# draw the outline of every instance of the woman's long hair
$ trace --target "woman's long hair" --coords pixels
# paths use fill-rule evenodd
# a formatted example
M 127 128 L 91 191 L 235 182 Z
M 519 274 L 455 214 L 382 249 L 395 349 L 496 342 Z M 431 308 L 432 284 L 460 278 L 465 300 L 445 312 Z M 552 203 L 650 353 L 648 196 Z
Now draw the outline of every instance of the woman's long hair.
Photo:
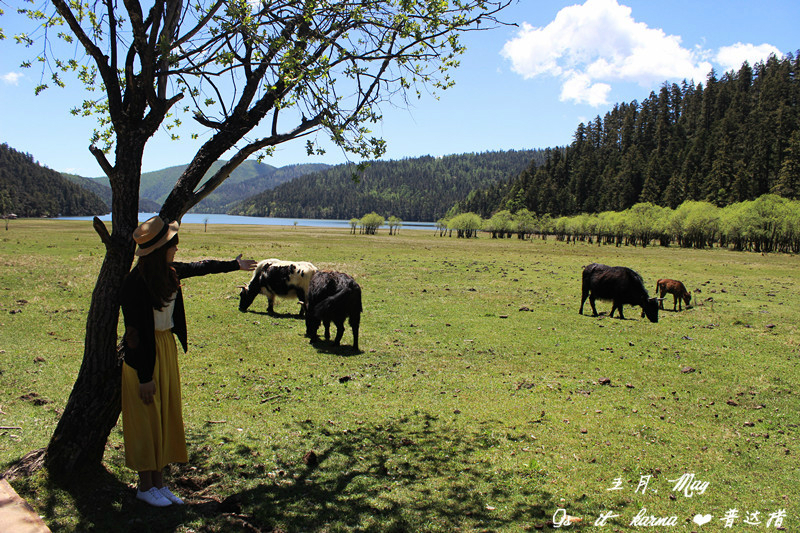
M 178 244 L 178 236 L 175 237 L 159 248 L 149 254 L 139 257 L 137 265 L 144 280 L 148 290 L 153 308 L 159 310 L 169 303 L 179 286 L 179 281 L 175 269 L 167 263 L 166 254 L 169 248 Z

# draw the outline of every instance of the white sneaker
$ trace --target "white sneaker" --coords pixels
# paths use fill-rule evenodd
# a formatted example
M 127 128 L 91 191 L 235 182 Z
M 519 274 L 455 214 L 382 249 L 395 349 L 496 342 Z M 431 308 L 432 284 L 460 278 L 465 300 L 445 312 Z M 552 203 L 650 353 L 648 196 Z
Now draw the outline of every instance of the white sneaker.
M 183 505 L 184 501 L 173 493 L 165 486 L 158 489 L 162 496 L 168 500 L 172 503 L 178 505 Z
M 143 492 L 144 491 L 137 490 L 136 498 L 156 507 L 165 507 L 171 505 L 172 502 L 162 495 L 162 493 L 155 487 L 153 487 L 148 490 Z

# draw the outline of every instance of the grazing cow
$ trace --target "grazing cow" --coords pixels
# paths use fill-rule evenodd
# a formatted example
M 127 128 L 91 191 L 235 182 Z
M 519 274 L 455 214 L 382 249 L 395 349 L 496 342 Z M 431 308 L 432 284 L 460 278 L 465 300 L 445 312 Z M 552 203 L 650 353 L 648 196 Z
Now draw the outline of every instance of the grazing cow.
M 641 276 L 630 268 L 617 266 L 613 267 L 601 264 L 594 263 L 584 267 L 582 278 L 582 299 L 579 313 L 583 315 L 583 306 L 588 296 L 594 317 L 598 315 L 595 306 L 595 299 L 606 300 L 611 300 L 613 303 L 611 312 L 609 316 L 613 316 L 614 311 L 619 309 L 619 319 L 624 319 L 623 312 L 623 304 L 642 306 L 642 313 L 652 322 L 658 322 L 658 298 L 650 298 L 644 286 Z
M 691 293 L 687 290 L 682 282 L 670 279 L 660 279 L 657 281 L 656 292 L 660 296 L 659 304 L 661 309 L 663 309 L 663 301 L 667 293 L 672 294 L 674 299 L 673 312 L 677 309 L 681 311 L 681 299 L 688 308 L 690 306 L 691 298 Z
M 268 259 L 259 262 L 249 283 L 241 288 L 239 310 L 245 313 L 258 294 L 264 294 L 268 299 L 268 314 L 274 314 L 274 303 L 276 296 L 284 298 L 296 297 L 301 303 L 300 317 L 304 316 L 306 297 L 310 280 L 317 269 L 314 265 L 308 262 L 298 262 L 284 261 L 277 259 Z
M 344 322 L 348 317 L 353 335 L 353 349 L 358 351 L 358 339 L 360 320 L 360 315 L 362 311 L 361 288 L 352 277 L 344 273 L 331 271 L 317 271 L 311 279 L 307 295 L 306 336 L 310 338 L 312 344 L 320 341 L 317 332 L 320 323 L 324 324 L 325 334 L 325 340 L 330 340 L 330 322 L 334 323 L 337 329 L 333 343 L 338 346 L 344 333 Z

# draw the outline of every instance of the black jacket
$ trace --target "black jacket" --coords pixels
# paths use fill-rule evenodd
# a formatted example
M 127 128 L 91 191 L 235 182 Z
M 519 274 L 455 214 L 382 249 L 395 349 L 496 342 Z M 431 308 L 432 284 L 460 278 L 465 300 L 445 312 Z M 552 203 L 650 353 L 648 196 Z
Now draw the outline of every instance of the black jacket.
M 137 371 L 140 384 L 152 381 L 155 362 L 155 331 L 153 309 L 146 285 L 137 266 L 133 268 L 124 280 L 121 292 L 121 304 L 126 331 L 123 339 L 125 362 Z M 179 279 L 217 273 L 231 272 L 240 269 L 237 260 L 226 261 L 206 260 L 192 263 L 172 263 Z M 180 285 L 177 292 L 173 316 L 173 332 L 179 339 L 184 351 L 187 352 L 187 332 L 184 305 Z

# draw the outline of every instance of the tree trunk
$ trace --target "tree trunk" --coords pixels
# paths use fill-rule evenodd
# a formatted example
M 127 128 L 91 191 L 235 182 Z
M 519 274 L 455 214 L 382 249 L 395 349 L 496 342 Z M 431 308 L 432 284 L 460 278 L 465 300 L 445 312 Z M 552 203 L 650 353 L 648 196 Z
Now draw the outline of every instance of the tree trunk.
M 103 264 L 93 293 L 91 306 L 88 314 L 83 361 L 76 381 L 65 408 L 48 446 L 45 463 L 51 475 L 57 478 L 65 478 L 82 468 L 96 466 L 101 463 L 109 434 L 117 422 L 121 409 L 121 361 L 117 351 L 117 328 L 119 309 L 119 290 L 132 261 L 132 254 L 108 253 Z
M 117 150 L 117 174 L 109 176 L 113 191 L 112 220 L 112 232 L 110 236 L 104 224 L 95 218 L 94 226 L 107 250 L 92 296 L 87 322 L 83 360 L 74 386 L 62 415 L 46 450 L 45 464 L 53 478 L 66 480 L 77 471 L 100 466 L 109 434 L 116 424 L 121 410 L 121 355 L 117 347 L 117 331 L 120 305 L 119 294 L 124 279 L 131 267 L 135 245 L 131 234 L 138 224 L 138 202 L 142 151 L 138 146 L 124 143 L 127 149 Z

